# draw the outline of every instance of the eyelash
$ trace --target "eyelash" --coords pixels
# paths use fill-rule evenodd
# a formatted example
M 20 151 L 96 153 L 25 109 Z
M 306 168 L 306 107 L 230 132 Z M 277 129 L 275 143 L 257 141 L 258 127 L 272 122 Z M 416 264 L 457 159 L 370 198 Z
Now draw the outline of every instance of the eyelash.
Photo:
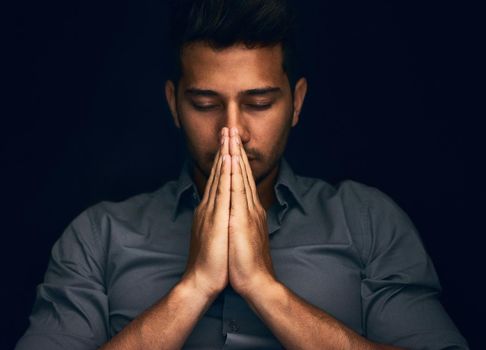
M 251 105 L 247 105 L 250 107 L 256 110 L 264 110 L 268 109 L 273 105 L 270 103 L 268 104 L 262 104 L 256 105 L 258 104 Z
M 255 110 L 260 111 L 268 109 L 272 106 L 272 103 L 268 103 L 270 104 L 249 104 L 245 105 Z M 209 105 L 205 106 L 201 105 L 193 104 L 194 108 L 200 111 L 209 111 L 213 110 L 218 106 L 216 105 Z

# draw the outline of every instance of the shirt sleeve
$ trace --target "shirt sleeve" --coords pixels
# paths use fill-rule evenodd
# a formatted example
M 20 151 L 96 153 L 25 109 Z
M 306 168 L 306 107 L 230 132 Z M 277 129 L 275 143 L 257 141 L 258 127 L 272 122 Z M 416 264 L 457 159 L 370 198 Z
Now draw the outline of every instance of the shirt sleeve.
M 368 239 L 367 250 L 364 257 L 365 267 L 361 290 L 362 295 L 363 321 L 367 338 L 380 343 L 399 346 L 408 349 L 468 349 L 468 345 L 444 309 L 439 300 L 441 289 L 440 283 L 432 262 L 425 249 L 418 232 L 409 218 L 389 197 L 374 188 L 367 202 L 363 225 L 365 235 Z
M 53 246 L 47 270 L 44 277 L 44 281 L 37 288 L 37 292 L 33 310 L 29 318 L 30 324 L 27 330 L 17 343 L 16 350 L 36 349 L 41 350 L 80 349 L 96 349 L 108 340 L 108 303 L 103 281 L 103 259 L 102 247 L 91 223 L 89 209 L 77 217 L 67 228 L 62 235 Z

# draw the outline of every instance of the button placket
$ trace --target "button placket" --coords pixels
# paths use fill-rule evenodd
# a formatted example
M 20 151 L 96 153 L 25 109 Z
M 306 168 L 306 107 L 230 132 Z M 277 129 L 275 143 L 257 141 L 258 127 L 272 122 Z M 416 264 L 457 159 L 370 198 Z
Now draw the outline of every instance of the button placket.
M 223 317 L 223 334 L 225 335 L 228 333 L 239 333 L 241 324 L 238 319 L 241 314 L 241 306 L 238 300 L 239 296 L 237 295 L 231 287 L 227 287 L 224 292 Z
M 236 321 L 237 320 L 232 319 L 227 321 L 228 323 L 229 330 L 234 333 L 237 333 L 239 330 L 239 326 Z

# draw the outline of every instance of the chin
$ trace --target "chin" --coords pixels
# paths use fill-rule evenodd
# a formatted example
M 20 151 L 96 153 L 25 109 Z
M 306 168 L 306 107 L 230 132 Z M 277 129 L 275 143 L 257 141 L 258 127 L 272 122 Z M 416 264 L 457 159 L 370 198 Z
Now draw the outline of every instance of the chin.
M 276 165 L 277 164 L 272 164 L 271 163 L 269 167 L 267 167 L 269 163 L 261 162 L 254 160 L 254 161 L 250 163 L 252 170 L 253 176 L 257 185 L 267 177 L 272 172 Z M 255 164 L 259 164 L 257 163 L 264 164 L 265 164 L 264 168 L 259 167 Z

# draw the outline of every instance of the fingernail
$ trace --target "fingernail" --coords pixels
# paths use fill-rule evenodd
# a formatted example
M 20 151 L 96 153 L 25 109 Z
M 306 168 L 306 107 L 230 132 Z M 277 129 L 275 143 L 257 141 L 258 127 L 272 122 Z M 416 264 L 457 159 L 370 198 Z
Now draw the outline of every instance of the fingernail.
M 223 155 L 222 160 L 224 164 L 226 160 L 226 155 Z

